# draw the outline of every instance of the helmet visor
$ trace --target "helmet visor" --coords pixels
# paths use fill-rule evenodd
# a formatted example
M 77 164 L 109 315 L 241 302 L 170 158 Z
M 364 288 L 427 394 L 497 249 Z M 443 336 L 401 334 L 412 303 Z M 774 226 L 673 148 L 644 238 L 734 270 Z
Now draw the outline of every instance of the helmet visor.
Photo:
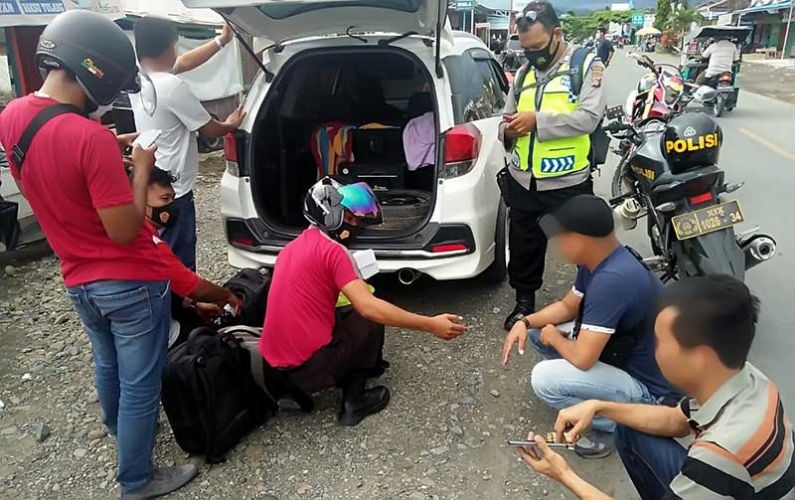
M 343 197 L 341 204 L 350 212 L 355 216 L 361 218 L 362 223 L 366 225 L 377 225 L 383 222 L 382 212 L 378 201 L 370 186 L 363 182 L 342 186 L 338 191 Z

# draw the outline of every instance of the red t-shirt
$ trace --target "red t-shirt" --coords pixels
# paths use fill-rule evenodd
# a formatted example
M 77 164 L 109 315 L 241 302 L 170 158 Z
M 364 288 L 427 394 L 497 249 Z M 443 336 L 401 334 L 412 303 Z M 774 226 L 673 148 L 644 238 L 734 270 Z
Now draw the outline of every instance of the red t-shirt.
M 22 171 L 22 185 L 24 193 L 50 245 L 61 260 L 61 270 L 66 286 L 70 287 L 101 280 L 161 281 L 169 279 L 169 271 L 154 243 L 152 229 L 144 225 L 135 241 L 127 246 L 112 241 L 106 233 L 97 210 L 132 203 L 134 198 L 114 134 L 98 123 L 76 114 L 59 115 L 44 125 L 31 143 Z M 42 108 L 57 103 L 51 99 L 30 95 L 11 102 L 0 116 L 0 142 L 6 150 L 13 177 L 19 181 L 19 172 L 13 162 L 10 152 L 30 122 Z
M 278 257 L 268 297 L 266 317 L 259 346 L 262 354 L 271 366 L 283 368 L 292 368 L 303 364 L 317 351 L 331 342 L 338 297 L 342 288 L 359 277 L 351 255 L 344 246 L 333 240 L 317 228 L 311 227 L 283 249 Z
M 201 278 L 195 273 L 185 266 L 179 258 L 174 254 L 169 245 L 157 236 L 153 236 L 153 240 L 160 255 L 163 261 L 168 266 L 171 290 L 180 297 L 184 298 L 195 292 L 199 285 Z M 155 231 L 155 229 L 148 220 L 145 224 Z

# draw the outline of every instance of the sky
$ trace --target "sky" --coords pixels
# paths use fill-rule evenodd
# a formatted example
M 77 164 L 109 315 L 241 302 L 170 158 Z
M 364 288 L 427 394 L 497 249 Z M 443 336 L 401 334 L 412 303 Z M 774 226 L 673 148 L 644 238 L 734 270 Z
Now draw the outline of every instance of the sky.
M 603 8 L 610 5 L 613 2 L 601 0 L 551 0 L 553 5 L 561 11 L 574 10 L 590 10 Z M 510 0 L 478 0 L 479 3 L 493 8 L 508 8 L 510 5 Z M 635 0 L 635 4 L 637 8 L 652 7 L 656 5 L 656 0 Z

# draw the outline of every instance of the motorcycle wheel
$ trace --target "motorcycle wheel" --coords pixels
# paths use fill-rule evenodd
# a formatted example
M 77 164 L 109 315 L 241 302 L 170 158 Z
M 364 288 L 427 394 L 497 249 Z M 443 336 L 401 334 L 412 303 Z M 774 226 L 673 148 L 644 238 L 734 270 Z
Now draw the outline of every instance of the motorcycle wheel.
M 631 180 L 627 175 L 627 163 L 623 158 L 617 166 L 614 173 L 611 184 L 611 195 L 613 199 L 635 190 Z
M 712 112 L 714 116 L 714 117 L 719 118 L 723 115 L 723 112 L 725 108 L 725 103 L 723 99 L 719 97 L 716 101 L 712 107 Z

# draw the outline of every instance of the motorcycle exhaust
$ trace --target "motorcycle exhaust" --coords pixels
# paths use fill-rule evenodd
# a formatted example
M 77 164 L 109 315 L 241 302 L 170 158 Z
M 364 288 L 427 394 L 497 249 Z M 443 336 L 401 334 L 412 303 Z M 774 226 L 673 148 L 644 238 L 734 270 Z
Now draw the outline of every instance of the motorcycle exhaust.
M 401 284 L 407 286 L 411 285 L 417 281 L 421 277 L 421 273 L 413 269 L 405 268 L 399 270 L 397 274 L 398 280 Z
M 774 239 L 766 235 L 757 235 L 742 243 L 741 246 L 745 256 L 745 263 L 746 271 L 770 259 L 775 255 L 776 249 L 776 243 Z
M 638 201 L 633 198 L 629 198 L 615 208 L 614 212 L 617 216 L 624 230 L 634 230 L 637 226 L 637 220 L 642 214 L 642 208 Z

